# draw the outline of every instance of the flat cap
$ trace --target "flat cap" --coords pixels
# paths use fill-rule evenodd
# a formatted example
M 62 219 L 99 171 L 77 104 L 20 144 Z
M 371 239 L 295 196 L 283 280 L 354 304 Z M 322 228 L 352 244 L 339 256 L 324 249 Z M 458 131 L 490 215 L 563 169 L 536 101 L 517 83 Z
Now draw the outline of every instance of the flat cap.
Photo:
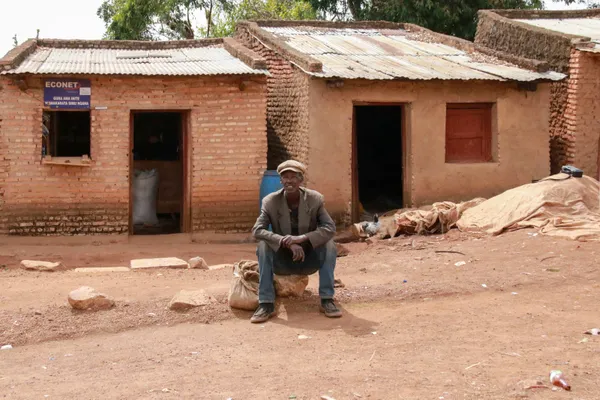
M 282 174 L 286 171 L 293 171 L 305 175 L 306 171 L 306 166 L 303 164 L 297 161 L 293 160 L 287 160 L 279 165 L 277 169 L 278 174 Z

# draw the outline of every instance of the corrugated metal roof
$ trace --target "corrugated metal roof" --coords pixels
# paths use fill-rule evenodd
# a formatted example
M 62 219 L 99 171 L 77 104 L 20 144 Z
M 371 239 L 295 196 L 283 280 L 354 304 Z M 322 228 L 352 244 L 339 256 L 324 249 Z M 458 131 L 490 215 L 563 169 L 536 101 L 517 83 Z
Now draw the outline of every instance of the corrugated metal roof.
M 558 32 L 572 35 L 589 37 L 593 40 L 600 40 L 600 18 L 569 18 L 567 19 L 516 19 L 516 21 Z
M 228 51 L 221 47 L 204 47 L 154 50 L 138 50 L 83 48 L 63 48 L 39 47 L 19 65 L 14 69 L 2 72 L 2 74 L 84 74 L 115 75 L 172 75 L 177 76 L 188 75 L 264 74 L 268 74 L 266 70 L 256 70 L 231 55 Z
M 352 29 L 340 29 L 316 27 L 263 27 L 263 29 L 278 36 L 293 48 L 322 62 L 324 71 L 315 73 L 306 71 L 312 75 L 325 78 L 368 79 L 377 80 L 403 79 L 420 80 L 442 79 L 447 80 L 480 80 L 513 81 L 560 80 L 566 76 L 555 72 L 539 73 L 512 66 L 491 57 L 467 53 L 450 46 L 412 39 L 409 32 L 402 30 Z
M 578 36 L 588 37 L 594 45 L 591 47 L 582 46 L 578 48 L 583 51 L 599 53 L 600 51 L 600 18 L 570 18 L 566 19 L 516 19 L 516 21 L 557 32 Z

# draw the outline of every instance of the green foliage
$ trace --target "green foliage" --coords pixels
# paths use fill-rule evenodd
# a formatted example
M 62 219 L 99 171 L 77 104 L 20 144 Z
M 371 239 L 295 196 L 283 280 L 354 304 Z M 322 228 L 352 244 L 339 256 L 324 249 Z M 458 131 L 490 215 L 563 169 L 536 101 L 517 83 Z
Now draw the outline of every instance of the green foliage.
M 262 19 L 285 20 L 305 20 L 316 19 L 316 13 L 308 2 L 301 0 L 239 0 L 225 5 L 218 10 L 218 14 L 216 20 L 212 26 L 212 32 L 207 32 L 205 27 L 200 29 L 202 36 L 218 37 L 229 36 L 234 32 L 236 22 L 243 20 L 258 20 Z
M 233 31 L 236 22 L 243 19 L 316 19 L 316 14 L 309 3 L 303 0 L 105 0 L 97 11 L 97 15 L 106 23 L 105 38 L 119 40 L 193 39 L 198 31 L 203 37 L 218 37 L 230 35 Z M 195 27 L 195 17 L 204 12 L 205 25 L 199 28 Z
M 127 40 L 189 39 L 195 38 L 194 17 L 198 11 L 212 9 L 216 1 L 226 1 L 224 0 L 104 0 L 96 14 L 106 23 L 106 31 L 105 35 L 106 39 Z
M 369 15 L 370 19 L 382 19 L 397 22 L 406 22 L 418 24 L 434 31 L 472 40 L 476 32 L 477 16 L 477 11 L 483 9 L 517 9 L 542 8 L 542 0 L 447 0 L 443 1 L 427 0 L 391 0 L 382 3 L 382 5 L 371 8 Z
M 483 9 L 543 9 L 543 0 L 309 0 L 314 9 L 318 12 L 320 17 L 332 20 L 383 20 L 395 22 L 407 22 L 417 24 L 438 32 L 444 33 L 472 40 L 476 31 L 477 17 L 477 11 Z M 591 8 L 595 3 L 588 0 L 552 0 L 554 1 L 568 4 L 577 3 L 586 4 Z

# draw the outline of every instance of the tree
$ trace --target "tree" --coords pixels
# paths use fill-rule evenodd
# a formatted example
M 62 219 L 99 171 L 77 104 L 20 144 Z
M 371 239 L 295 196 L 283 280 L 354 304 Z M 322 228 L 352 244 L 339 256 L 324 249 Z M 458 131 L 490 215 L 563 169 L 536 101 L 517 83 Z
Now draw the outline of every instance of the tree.
M 475 37 L 477 23 L 477 11 L 483 9 L 525 9 L 542 8 L 543 4 L 541 0 L 447 0 L 443 1 L 427 0 L 390 0 L 375 3 L 368 14 L 369 19 L 384 19 L 389 21 L 414 23 L 435 31 L 471 40 Z
M 210 13 L 217 2 L 223 2 L 227 0 L 105 0 L 97 11 L 97 15 L 106 23 L 106 39 L 126 40 L 193 39 L 196 31 L 194 24 L 196 14 L 204 9 L 210 27 L 211 18 Z
M 381 20 L 414 23 L 438 32 L 444 33 L 472 40 L 475 34 L 477 21 L 477 11 L 483 9 L 543 9 L 543 0 L 308 0 L 321 17 L 329 19 L 350 20 Z M 575 3 L 592 3 L 587 0 L 552 0 L 568 4 Z
M 105 35 L 106 39 L 126 40 L 194 39 L 197 33 L 205 37 L 216 37 L 225 36 L 232 33 L 236 21 L 243 19 L 256 19 L 260 18 L 277 19 L 303 19 L 316 17 L 311 5 L 303 0 L 105 0 L 97 11 L 97 15 L 106 23 L 106 31 Z M 196 18 L 203 13 L 204 24 L 201 28 L 196 25 Z
M 317 15 L 309 3 L 303 0 L 237 0 L 220 8 L 216 14 L 216 20 L 213 24 L 213 32 L 206 32 L 204 28 L 200 29 L 204 36 L 222 37 L 231 35 L 235 29 L 235 25 L 237 21 L 246 20 L 272 19 L 279 20 L 303 20 L 316 19 Z
M 12 39 L 13 39 L 13 47 L 17 47 L 19 45 L 17 35 L 15 34 Z

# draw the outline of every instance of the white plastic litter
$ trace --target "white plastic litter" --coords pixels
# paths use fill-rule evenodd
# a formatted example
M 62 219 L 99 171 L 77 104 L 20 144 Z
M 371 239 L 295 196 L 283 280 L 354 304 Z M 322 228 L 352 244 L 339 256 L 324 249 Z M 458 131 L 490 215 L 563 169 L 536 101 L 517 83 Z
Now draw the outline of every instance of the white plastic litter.
M 156 213 L 156 206 L 159 178 L 158 172 L 155 168 L 150 170 L 135 170 L 133 184 L 133 224 L 158 225 L 158 220 Z

